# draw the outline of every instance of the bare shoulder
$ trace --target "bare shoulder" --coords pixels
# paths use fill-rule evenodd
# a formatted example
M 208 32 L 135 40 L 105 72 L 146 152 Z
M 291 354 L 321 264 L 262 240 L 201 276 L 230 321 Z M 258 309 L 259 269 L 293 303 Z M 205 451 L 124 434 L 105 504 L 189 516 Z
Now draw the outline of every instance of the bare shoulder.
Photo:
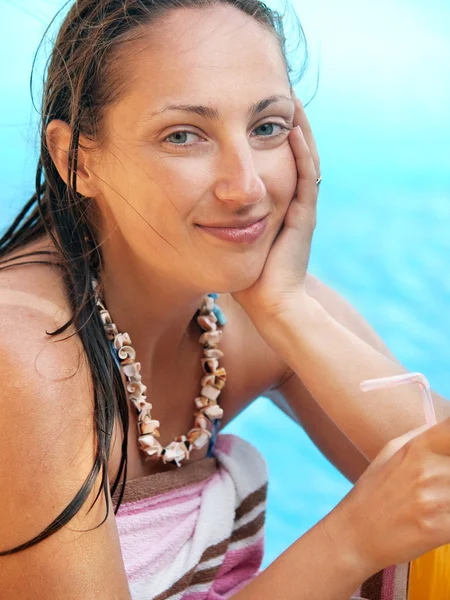
M 6 263 L 0 264 L 0 339 L 8 361 L 16 376 L 20 375 L 22 380 L 26 379 L 28 386 L 34 385 L 46 393 L 58 390 L 62 387 L 67 390 L 72 386 L 79 388 L 81 378 L 86 379 L 86 365 L 82 364 L 82 345 L 73 325 L 64 332 L 55 336 L 49 335 L 68 322 L 71 316 L 71 312 L 66 296 L 60 269 L 49 260 L 50 264 L 40 264 L 32 261 L 46 261 L 46 256 L 35 255 L 19 258 L 20 254 L 38 251 L 47 246 L 43 240 L 28 245 L 22 250 L 9 255 Z
M 53 247 L 46 237 L 29 244 L 23 248 L 10 253 L 0 261 L 0 303 L 2 307 L 3 317 L 1 324 L 5 324 L 5 317 L 8 316 L 8 321 L 12 321 L 16 318 L 20 319 L 26 315 L 35 316 L 39 313 L 55 319 L 55 323 L 70 318 L 70 312 L 66 298 L 60 269 L 56 265 L 55 255 L 51 253 Z
M 96 451 L 96 440 L 94 428 L 92 384 L 80 341 L 70 328 L 57 336 L 47 335 L 67 322 L 70 313 L 58 267 L 42 265 L 26 265 L 0 271 L 0 440 L 0 487 L 2 491 L 2 517 L 0 521 L 0 553 L 27 542 L 45 530 L 73 500 L 92 469 Z M 76 517 L 50 537 L 24 551 L 0 558 L 0 596 L 20 599 L 51 600 L 62 597 L 75 599 L 87 597 L 129 599 L 113 511 L 102 526 L 95 529 L 104 519 L 110 499 L 101 495 L 91 512 L 87 513 L 99 488 L 99 477 Z

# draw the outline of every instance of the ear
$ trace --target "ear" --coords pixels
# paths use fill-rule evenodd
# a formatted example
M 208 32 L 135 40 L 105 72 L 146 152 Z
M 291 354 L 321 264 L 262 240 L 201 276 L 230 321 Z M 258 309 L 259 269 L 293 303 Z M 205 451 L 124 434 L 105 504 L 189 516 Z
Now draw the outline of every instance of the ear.
M 49 152 L 61 178 L 67 184 L 68 182 L 68 161 L 71 132 L 70 126 L 64 121 L 54 119 L 48 125 L 46 131 L 46 139 Z M 93 157 L 85 150 L 79 147 L 78 149 L 77 166 L 76 191 L 82 195 L 88 197 L 94 197 L 96 194 L 95 178 L 88 164 L 93 161 Z

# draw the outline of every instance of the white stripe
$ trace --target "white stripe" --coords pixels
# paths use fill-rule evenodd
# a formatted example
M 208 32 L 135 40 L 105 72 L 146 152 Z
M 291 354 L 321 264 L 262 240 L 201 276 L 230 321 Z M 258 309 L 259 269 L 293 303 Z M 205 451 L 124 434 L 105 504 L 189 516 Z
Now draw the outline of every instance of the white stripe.
M 262 538 L 263 539 L 265 534 L 265 530 L 264 525 L 257 533 L 250 537 L 231 543 L 229 547 L 229 551 L 239 550 L 248 546 L 251 546 Z
M 250 522 L 255 518 L 265 511 L 266 507 L 266 503 L 267 502 L 263 501 L 256 506 L 248 513 L 244 515 L 238 520 L 235 523 L 233 529 L 234 531 L 238 529 L 242 526 Z
M 221 555 L 211 559 L 205 562 L 200 563 L 198 566 L 197 571 L 202 571 L 221 565 L 225 556 L 225 554 L 221 554 Z
M 184 595 L 188 593 L 203 592 L 207 592 L 213 584 L 214 583 L 212 580 L 211 582 L 202 584 L 199 584 L 194 586 L 190 586 L 182 591 L 174 595 L 170 596 L 167 600 L 177 600 L 181 599 Z

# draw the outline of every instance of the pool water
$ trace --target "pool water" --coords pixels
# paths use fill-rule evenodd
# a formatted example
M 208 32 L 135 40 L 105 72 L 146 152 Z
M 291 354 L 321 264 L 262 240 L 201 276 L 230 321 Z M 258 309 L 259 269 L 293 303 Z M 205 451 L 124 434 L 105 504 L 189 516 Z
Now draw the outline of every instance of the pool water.
M 296 7 L 311 46 L 311 67 L 296 89 L 304 104 L 313 96 L 318 68 L 320 72 L 319 90 L 307 109 L 320 151 L 324 181 L 321 187 L 318 226 L 313 245 L 310 271 L 340 292 L 363 314 L 407 368 L 425 373 L 435 390 L 449 398 L 450 330 L 450 119 L 448 114 L 450 103 L 450 7 L 447 0 L 429 0 L 419 5 L 408 0 L 382 0 L 368 7 L 356 1 L 302 0 Z M 336 505 L 352 486 L 312 445 L 305 432 L 266 399 L 260 398 L 226 429 L 251 441 L 267 457 L 270 475 L 265 566 Z M 0 43 L 3 60 L 0 66 L 2 89 L 0 100 L 0 181 L 1 187 L 0 228 L 4 227 L 32 192 L 37 146 L 36 114 L 32 111 L 28 85 L 32 58 L 46 24 L 62 3 L 55 1 L 35 0 L 30 8 L 29 0 L 3 1 L 0 5 Z

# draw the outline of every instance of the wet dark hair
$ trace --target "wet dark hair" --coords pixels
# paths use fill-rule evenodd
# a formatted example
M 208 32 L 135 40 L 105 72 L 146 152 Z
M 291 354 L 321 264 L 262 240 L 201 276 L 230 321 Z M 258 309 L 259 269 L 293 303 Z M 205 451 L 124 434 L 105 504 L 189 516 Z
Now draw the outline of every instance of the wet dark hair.
M 105 135 L 103 125 L 105 109 L 120 98 L 127 83 L 121 75 L 119 59 L 124 46 L 141 39 L 143 28 L 171 10 L 179 8 L 201 8 L 221 3 L 235 7 L 252 17 L 278 39 L 291 84 L 300 79 L 307 65 L 308 53 L 303 31 L 294 13 L 295 30 L 288 43 L 297 35 L 296 49 L 302 46 L 303 63 L 296 78 L 289 64 L 282 15 L 270 9 L 260 0 L 77 0 L 69 10 L 60 28 L 46 67 L 40 123 L 40 151 L 35 180 L 36 190 L 0 239 L 0 270 L 28 264 L 55 264 L 60 268 L 73 315 L 68 322 L 48 335 L 58 335 L 74 324 L 81 340 L 90 366 L 94 389 L 94 418 L 97 442 L 96 457 L 90 473 L 72 501 L 45 530 L 30 540 L 14 548 L 0 552 L 0 556 L 13 554 L 37 544 L 67 524 L 84 504 L 100 472 L 101 485 L 91 509 L 103 491 L 108 496 L 107 468 L 114 422 L 118 416 L 122 431 L 121 460 L 117 475 L 109 490 L 112 497 L 123 476 L 114 513 L 119 509 L 126 483 L 128 415 L 127 398 L 120 374 L 112 356 L 94 300 L 91 279 L 93 275 L 101 281 L 102 253 L 95 240 L 93 224 L 88 213 L 94 205 L 95 199 L 84 197 L 77 192 L 77 160 L 81 136 L 101 146 Z M 60 176 L 50 154 L 46 138 L 46 126 L 56 118 L 70 124 L 71 132 L 68 160 L 68 185 Z M 7 255 L 46 235 L 50 237 L 56 250 L 22 253 L 12 259 Z M 37 260 L 15 261 L 37 255 Z M 106 517 L 98 526 L 102 525 L 109 515 L 109 505 L 107 501 Z M 51 254 L 55 255 L 51 261 L 42 259 Z M 44 39 L 60 11 L 47 29 Z

